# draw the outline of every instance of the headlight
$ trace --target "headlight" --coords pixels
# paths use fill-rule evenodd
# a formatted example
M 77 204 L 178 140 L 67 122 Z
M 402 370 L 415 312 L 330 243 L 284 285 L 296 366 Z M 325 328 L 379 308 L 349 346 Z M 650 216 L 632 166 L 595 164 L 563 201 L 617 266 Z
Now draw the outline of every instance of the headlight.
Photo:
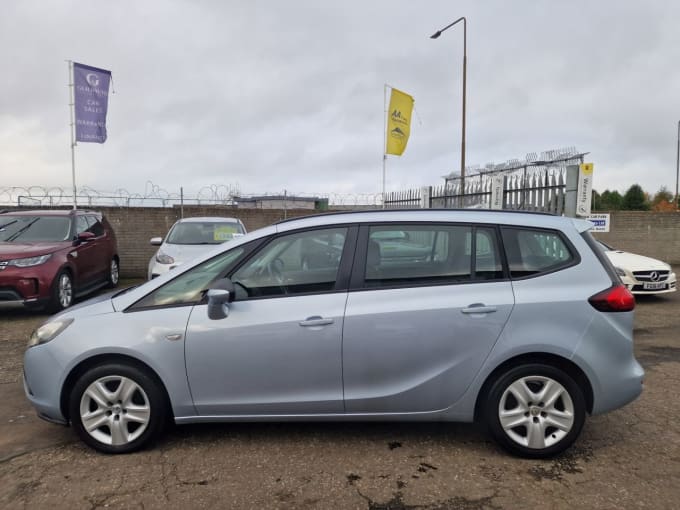
M 43 344 L 52 340 L 72 323 L 74 319 L 69 318 L 67 319 L 58 319 L 44 324 L 37 328 L 32 334 L 29 340 L 28 345 L 29 348 L 40 344 Z
M 48 260 L 51 256 L 51 254 L 46 254 L 48 255 L 44 255 L 33 257 L 16 259 L 8 261 L 8 265 L 12 265 L 18 267 L 27 267 L 36 266 L 42 264 Z
M 626 276 L 626 275 L 625 271 L 621 268 L 617 267 L 615 267 L 616 272 L 618 276 Z
M 159 251 L 156 255 L 156 261 L 162 264 L 170 264 L 174 263 L 174 258 L 164 253 Z

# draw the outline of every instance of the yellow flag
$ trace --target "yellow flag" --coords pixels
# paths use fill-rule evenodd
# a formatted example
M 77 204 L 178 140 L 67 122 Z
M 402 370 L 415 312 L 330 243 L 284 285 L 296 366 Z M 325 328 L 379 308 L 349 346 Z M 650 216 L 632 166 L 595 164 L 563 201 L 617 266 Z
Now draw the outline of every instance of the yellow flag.
M 386 139 L 386 154 L 401 155 L 404 151 L 406 147 L 410 133 L 410 124 L 413 106 L 414 102 L 413 97 L 396 89 L 392 88 L 389 106 Z

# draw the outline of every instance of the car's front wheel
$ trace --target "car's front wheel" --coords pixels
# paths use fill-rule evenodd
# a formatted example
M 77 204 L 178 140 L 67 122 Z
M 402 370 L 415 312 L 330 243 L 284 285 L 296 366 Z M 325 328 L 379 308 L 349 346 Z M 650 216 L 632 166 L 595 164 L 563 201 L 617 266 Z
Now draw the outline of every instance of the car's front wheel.
M 585 421 L 586 405 L 582 390 L 574 380 L 565 372 L 552 366 L 543 364 L 525 364 L 513 368 L 498 377 L 490 388 L 485 405 L 485 417 L 491 433 L 498 443 L 512 453 L 529 458 L 545 458 L 559 454 L 571 446 L 579 435 Z
M 109 272 L 107 282 L 109 288 L 114 288 L 118 285 L 119 281 L 119 272 L 120 274 L 119 262 L 117 258 L 113 257 L 110 262 L 109 268 Z
M 72 305 L 74 297 L 74 284 L 72 276 L 67 270 L 62 270 L 57 276 L 53 283 L 50 300 L 47 306 L 48 311 L 53 312 L 57 312 Z
M 161 434 L 166 418 L 167 406 L 162 388 L 156 381 L 141 369 L 131 365 L 113 363 L 98 366 L 87 371 L 78 379 L 71 394 L 69 408 L 71 421 L 79 437 L 87 444 L 97 450 L 107 453 L 126 453 L 141 449 Z

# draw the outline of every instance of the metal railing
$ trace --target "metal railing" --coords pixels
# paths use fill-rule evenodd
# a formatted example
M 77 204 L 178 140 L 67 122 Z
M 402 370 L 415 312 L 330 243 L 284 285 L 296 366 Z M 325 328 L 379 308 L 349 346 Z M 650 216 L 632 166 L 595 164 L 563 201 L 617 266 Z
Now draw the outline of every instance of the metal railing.
M 385 208 L 411 208 L 415 207 L 434 208 L 468 208 L 491 209 L 492 189 L 495 179 L 502 178 L 502 209 L 549 212 L 558 215 L 564 212 L 567 166 L 581 163 L 586 153 L 577 152 L 574 147 L 557 151 L 544 151 L 540 158 L 534 153 L 528 154 L 524 160 L 511 160 L 500 165 L 488 164 L 483 170 L 478 167 L 469 167 L 464 183 L 464 191 L 461 186 L 461 179 L 456 173 L 445 177 L 445 184 L 440 186 L 432 186 L 388 193 L 385 198 Z

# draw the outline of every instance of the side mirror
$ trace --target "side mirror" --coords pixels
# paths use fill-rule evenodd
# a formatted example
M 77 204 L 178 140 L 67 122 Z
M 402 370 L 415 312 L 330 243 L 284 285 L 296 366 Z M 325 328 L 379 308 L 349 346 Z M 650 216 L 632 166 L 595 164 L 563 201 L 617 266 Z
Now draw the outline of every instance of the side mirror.
M 160 237 L 154 237 L 150 239 L 150 244 L 154 246 L 160 246 L 162 243 L 163 239 Z
M 91 232 L 89 232 L 85 231 L 78 234 L 77 239 L 81 242 L 86 242 L 91 240 L 95 238 L 96 236 Z
M 229 311 L 229 305 L 227 304 L 234 300 L 235 290 L 233 283 L 228 278 L 224 278 L 214 283 L 207 292 L 208 304 L 208 317 L 212 320 L 219 320 L 228 317 Z

